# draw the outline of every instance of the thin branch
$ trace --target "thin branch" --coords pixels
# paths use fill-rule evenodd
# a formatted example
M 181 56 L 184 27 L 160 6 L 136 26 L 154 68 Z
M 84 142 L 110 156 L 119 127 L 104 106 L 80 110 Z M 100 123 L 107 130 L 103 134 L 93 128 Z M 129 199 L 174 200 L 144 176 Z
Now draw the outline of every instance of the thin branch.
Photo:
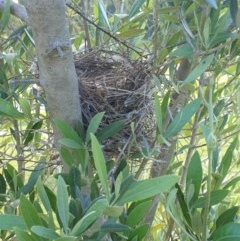
M 29 18 L 25 8 L 23 5 L 15 3 L 11 1 L 10 4 L 10 13 L 16 17 L 20 19 L 26 23 L 29 23 Z M 5 7 L 5 0 L 0 0 L 0 10 L 3 10 Z
M 127 44 L 123 41 L 113 35 L 109 32 L 107 31 L 103 28 L 99 26 L 89 19 L 80 11 L 74 8 L 71 4 L 67 3 L 66 4 L 67 6 L 76 13 L 78 14 L 85 20 L 89 23 L 91 24 L 98 29 L 106 34 L 111 38 L 115 40 L 117 42 L 121 44 L 127 48 L 130 49 L 136 53 L 140 56 L 142 56 L 142 54 L 138 51 L 132 47 Z

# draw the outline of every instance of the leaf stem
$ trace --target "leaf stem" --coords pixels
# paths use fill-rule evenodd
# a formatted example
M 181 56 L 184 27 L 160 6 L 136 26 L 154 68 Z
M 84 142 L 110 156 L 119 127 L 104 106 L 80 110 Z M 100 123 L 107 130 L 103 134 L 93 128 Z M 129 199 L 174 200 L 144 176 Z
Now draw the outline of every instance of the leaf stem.
M 216 144 L 216 140 L 214 134 L 214 122 L 213 103 L 213 99 L 212 101 L 213 93 L 213 88 L 214 82 L 211 78 L 209 85 L 209 101 L 207 105 L 209 117 L 209 133 L 207 141 L 208 157 L 209 162 L 208 163 L 207 183 L 207 189 L 205 203 L 203 221 L 203 232 L 202 241 L 207 241 L 208 235 L 208 217 L 210 205 L 211 189 L 211 180 L 213 155 L 213 151 Z

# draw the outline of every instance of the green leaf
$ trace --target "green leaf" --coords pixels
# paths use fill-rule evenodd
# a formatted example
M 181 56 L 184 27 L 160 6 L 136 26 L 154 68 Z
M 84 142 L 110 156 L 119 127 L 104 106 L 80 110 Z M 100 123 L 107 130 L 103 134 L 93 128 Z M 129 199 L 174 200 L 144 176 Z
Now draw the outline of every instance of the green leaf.
M 10 188 L 14 193 L 20 188 L 23 186 L 23 183 L 21 179 L 20 174 L 19 176 L 16 170 L 11 164 L 8 163 L 6 164 L 7 168 L 4 168 L 3 171 L 5 178 Z
M 236 20 L 237 20 L 238 8 L 238 1 L 236 0 L 229 0 L 229 5 L 231 17 L 235 26 L 238 26 L 238 24 Z
M 77 241 L 78 239 L 78 237 L 68 236 L 64 237 L 61 237 L 55 240 L 56 241 Z
M 59 235 L 51 229 L 41 226 L 32 226 L 31 229 L 32 232 L 41 237 L 52 240 L 53 239 L 59 238 Z
M 219 167 L 218 170 L 219 173 L 222 177 L 219 181 L 218 185 L 220 185 L 224 179 L 227 175 L 230 167 L 233 160 L 233 153 L 235 148 L 236 148 L 238 141 L 238 137 L 236 137 L 230 145 L 227 150 L 224 156 L 223 157 Z
M 127 204 L 125 203 L 143 200 L 154 196 L 168 190 L 178 181 L 178 177 L 173 175 L 165 175 L 167 176 L 163 176 L 155 178 L 144 180 L 134 182 L 129 186 L 128 186 L 126 191 L 121 195 L 121 191 L 120 190 L 120 195 L 115 202 L 115 204 L 120 205 Z
M 135 0 L 129 11 L 129 16 L 130 18 L 139 13 L 141 8 L 145 1 L 146 0 Z
M 125 124 L 123 120 L 119 120 L 119 121 L 114 122 L 107 125 L 100 131 L 96 134 L 98 140 L 100 141 L 105 140 L 111 137 L 112 137 L 124 128 Z
M 59 217 L 61 221 L 63 227 L 66 232 L 68 228 L 69 217 L 69 213 L 68 198 L 68 194 L 66 185 L 62 177 L 59 174 L 57 182 L 57 208 Z
M 82 234 L 98 217 L 98 214 L 97 216 L 96 211 L 91 211 L 93 212 L 90 212 L 85 215 L 84 216 L 81 220 L 80 219 L 76 225 L 75 225 L 70 234 L 74 236 L 78 236 Z
M 166 207 L 167 212 L 171 215 L 172 218 L 181 230 L 189 239 L 190 240 L 192 240 L 192 236 L 191 235 L 186 228 L 186 224 L 183 219 L 182 216 L 182 214 L 180 214 L 180 210 L 178 205 L 176 205 L 176 194 L 177 190 L 175 189 L 173 189 L 169 194 L 167 198 Z
M 177 189 L 177 199 L 180 205 L 180 207 L 182 211 L 183 216 L 190 227 L 192 226 L 191 221 L 190 211 L 184 198 L 184 196 L 181 189 L 180 188 L 180 187 L 177 183 L 175 186 Z
M 8 214 L 1 214 L 0 217 L 0 229 L 3 230 L 11 230 L 15 227 L 21 228 L 22 229 L 26 229 L 26 226 L 24 221 L 22 217 L 20 216 Z
M 155 94 L 154 99 L 154 106 L 156 118 L 158 130 L 159 130 L 159 133 L 162 133 L 162 121 L 163 123 L 162 111 L 160 102 L 159 97 L 157 94 Z
M 50 218 L 49 221 L 49 226 L 51 227 L 52 223 L 53 225 L 54 223 L 52 212 L 51 204 L 45 189 L 40 178 L 39 178 L 36 185 L 37 192 L 41 200 L 43 205 L 47 212 Z
M 100 0 L 98 1 L 99 11 L 99 18 L 105 19 L 104 20 L 105 22 L 109 28 L 111 31 L 111 29 L 108 19 L 106 11 L 104 4 L 102 0 Z
M 91 133 L 92 150 L 93 154 L 94 161 L 95 167 L 97 172 L 103 189 L 108 198 L 109 196 L 110 198 L 110 193 L 109 189 L 107 171 L 105 159 L 98 141 L 96 137 Z
M 20 119 L 24 118 L 24 114 L 19 112 L 16 108 L 14 108 L 12 104 L 8 101 L 4 100 L 5 99 L 0 98 L 0 115 L 1 115 L 12 118 Z
M 213 235 L 213 241 L 239 241 L 240 239 L 240 224 L 236 223 L 229 223 L 225 225 L 216 230 Z
M 209 67 L 212 62 L 214 58 L 214 54 L 213 54 L 211 55 L 210 55 L 200 61 L 200 63 L 198 63 L 197 68 L 196 66 L 193 70 L 187 77 L 183 82 L 181 86 L 185 86 L 185 85 L 194 81 L 202 74 L 203 74 L 208 67 Z
M 120 223 L 113 223 L 107 222 L 105 223 L 101 226 L 101 230 L 105 232 L 120 232 L 129 231 L 132 229 L 128 226 Z
M 90 213 L 94 211 L 96 216 L 97 216 L 97 218 L 104 213 L 105 210 L 108 205 L 108 200 L 104 198 L 99 198 L 101 199 L 97 199 L 88 209 L 86 213 L 86 214 Z
M 199 98 L 195 100 L 194 100 L 183 108 L 176 116 L 170 124 L 164 134 L 164 138 L 166 139 L 171 137 L 178 133 L 183 127 L 192 117 L 197 111 L 199 108 L 201 104 L 201 99 Z
M 74 199 L 77 198 L 77 190 L 80 190 L 81 186 L 81 174 L 79 168 L 78 168 L 74 166 L 70 169 L 69 174 L 69 183 L 71 195 Z
M 42 126 L 43 121 L 41 120 L 37 121 L 30 121 L 24 133 L 23 140 L 23 144 L 26 146 L 33 140 L 34 136 L 34 132 L 35 130 L 39 130 Z
M 77 134 L 77 133 L 66 121 L 58 119 L 56 119 L 55 118 L 54 123 L 60 132 L 62 133 L 63 137 L 74 140 L 76 142 L 83 146 L 84 146 L 82 138 Z
M 3 11 L 2 16 L 0 23 L 0 33 L 2 32 L 7 25 L 9 21 L 10 17 L 10 0 L 6 0 L 3 2 L 5 2 Z
M 172 57 L 183 58 L 192 56 L 193 52 L 193 50 L 190 44 L 186 43 L 175 49 L 171 52 L 170 52 L 169 56 Z
M 5 198 L 1 196 L 1 195 L 5 195 L 6 193 L 7 188 L 6 181 L 1 173 L 0 175 L 0 201 L 4 201 L 5 199 Z
M 26 118 L 27 118 L 31 119 L 32 117 L 31 111 L 31 107 L 29 101 L 27 99 L 23 98 L 18 97 L 20 98 L 18 99 L 19 101 L 20 106 Z
M 190 162 L 187 170 L 186 183 L 186 188 L 187 190 L 192 183 L 194 187 L 194 193 L 192 198 L 192 202 L 196 201 L 198 197 L 200 190 L 202 182 L 202 177 L 203 173 L 200 156 L 198 152 L 196 151 L 193 155 Z
M 70 150 L 65 147 L 61 147 L 60 152 L 62 160 L 70 167 L 74 164 L 74 159 L 71 152 L 70 151 Z
M 16 237 L 18 241 L 36 241 L 35 239 L 31 237 L 28 233 L 23 231 L 21 228 L 17 227 L 14 228 L 14 232 L 16 235 Z
M 128 237 L 128 240 L 132 240 L 130 241 L 136 240 L 136 241 L 140 240 L 144 240 L 144 238 L 147 234 L 149 230 L 149 224 L 144 224 L 138 227 L 132 232 L 130 234 Z
M 21 194 L 20 199 L 20 206 L 21 214 L 23 217 L 24 221 L 29 229 L 33 226 L 36 225 L 42 225 L 42 222 L 39 215 L 34 206 L 23 194 Z
M 224 189 L 229 189 L 231 187 L 236 185 L 240 180 L 240 176 L 236 177 L 229 181 L 223 188 Z
M 207 3 L 211 5 L 211 7 L 216 8 L 214 9 L 218 9 L 217 4 L 215 0 L 205 0 Z
M 119 217 L 122 213 L 124 209 L 124 207 L 122 206 L 115 206 L 117 205 L 111 206 L 110 205 L 106 207 L 104 211 L 104 215 L 106 215 L 112 217 Z
M 138 225 L 144 218 L 145 217 L 151 202 L 149 199 L 148 201 L 142 202 L 135 204 L 133 210 L 129 213 L 127 218 L 126 225 L 127 225 L 133 228 L 134 227 Z
M 27 194 L 32 190 L 36 183 L 39 177 L 42 173 L 44 169 L 44 163 L 41 162 L 37 164 L 31 173 L 27 183 L 22 187 L 19 189 L 16 195 L 17 198 L 21 197 L 20 196 L 20 194 Z
M 235 207 L 237 206 L 233 207 L 229 209 L 228 209 L 220 215 L 216 221 L 216 229 L 217 229 L 222 226 L 228 223 L 233 222 L 236 217 L 237 213 L 239 209 L 239 207 Z
M 90 141 L 90 136 L 91 132 L 93 134 L 95 134 L 98 129 L 104 115 L 104 112 L 99 112 L 101 113 L 96 114 L 91 120 L 88 127 L 86 135 L 86 143 Z
M 210 202 L 210 206 L 213 206 L 220 203 L 220 202 L 224 200 L 225 197 L 229 194 L 229 190 L 216 190 L 211 192 Z M 202 197 L 198 199 L 192 206 L 194 208 L 204 208 L 206 198 L 204 197 Z
M 62 145 L 66 147 L 68 147 L 74 149 L 79 149 L 84 148 L 80 143 L 75 141 L 75 140 L 68 138 L 61 138 L 58 142 Z
M 142 29 L 131 28 L 131 29 L 120 31 L 116 34 L 117 38 L 122 39 L 120 40 L 124 40 L 132 38 L 143 34 L 145 31 L 146 30 Z

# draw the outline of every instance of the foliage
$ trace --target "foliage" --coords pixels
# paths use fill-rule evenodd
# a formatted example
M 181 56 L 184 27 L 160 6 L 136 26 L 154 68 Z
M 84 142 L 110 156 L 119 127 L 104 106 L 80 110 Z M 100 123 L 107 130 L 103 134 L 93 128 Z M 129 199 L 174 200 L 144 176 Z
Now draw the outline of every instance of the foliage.
M 77 240 L 80 236 L 84 240 L 101 240 L 108 234 L 112 236 L 112 240 L 133 240 L 142 238 L 146 235 L 149 228 L 146 224 L 142 223 L 142 219 L 150 203 L 149 198 L 160 193 L 166 192 L 177 182 L 178 178 L 174 175 L 162 176 L 157 178 L 137 181 L 129 172 L 127 167 L 120 171 L 114 184 L 108 176 L 104 158 L 97 140 L 95 136 L 91 133 L 92 150 L 97 173 L 93 178 L 87 181 L 82 175 L 79 168 L 72 162 L 71 168 L 68 174 L 63 173 L 56 176 L 56 192 L 51 191 L 43 182 L 43 175 L 44 169 L 39 166 L 31 175 L 26 185 L 21 182 L 21 179 L 13 186 L 14 179 L 19 177 L 17 171 L 9 164 L 8 169 L 4 169 L 4 178 L 2 175 L 2 183 L 5 187 L 2 193 L 2 204 L 7 207 L 11 205 L 6 202 L 10 195 L 7 191 L 6 186 L 12 187 L 11 194 L 15 201 L 19 200 L 20 217 L 13 214 L 17 213 L 18 205 L 0 216 L 0 225 L 2 232 L 2 238 L 8 238 L 6 230 L 14 231 L 18 240 L 61 240 L 66 239 Z M 73 132 L 69 125 L 68 133 Z M 104 220 L 104 222 L 99 222 L 99 220 Z M 85 191 L 89 188 L 90 192 Z M 126 206 L 127 202 L 131 205 Z M 75 148 L 75 144 L 71 147 Z
M 19 240 L 80 240 L 101 240 L 105 237 L 109 237 L 113 240 L 146 240 L 147 235 L 152 235 L 155 240 L 214 240 L 239 240 L 239 228 L 237 195 L 240 179 L 238 170 L 239 160 L 237 156 L 239 149 L 239 69 L 239 16 L 237 0 L 224 1 L 206 0 L 187 1 L 129 0 L 122 5 L 121 1 L 94 1 L 87 4 L 82 1 L 72 0 L 68 5 L 68 17 L 73 49 L 79 51 L 107 46 L 108 51 L 124 53 L 129 58 L 145 60 L 152 74 L 152 82 L 155 86 L 154 108 L 157 125 L 152 147 L 143 136 L 143 146 L 140 152 L 139 163 L 144 156 L 153 161 L 159 161 L 159 154 L 176 140 L 176 148 L 168 160 L 167 175 L 149 179 L 141 178 L 149 175 L 145 165 L 140 178 L 136 174 L 136 167 L 128 160 L 121 160 L 119 167 L 113 160 L 106 160 L 101 145 L 120 131 L 124 127 L 122 122 L 111 123 L 101 130 L 101 123 L 104 113 L 97 114 L 85 130 L 81 126 L 76 130 L 61 120 L 55 120 L 55 124 L 62 134 L 60 156 L 69 167 L 69 173 L 61 173 L 51 168 L 59 165 L 52 143 L 52 131 L 45 108 L 46 104 L 41 88 L 36 84 L 38 76 L 34 45 L 30 28 L 10 16 L 9 0 L 0 15 L 0 82 L 1 146 L 0 150 L 2 170 L 0 177 L 0 235 L 3 240 L 11 240 L 14 236 Z M 145 218 L 151 205 L 152 197 L 160 194 L 161 204 L 155 216 L 155 221 L 150 228 L 145 222 Z M 190 63 L 190 71 L 180 80 L 176 80 L 176 72 L 186 58 Z M 187 102 L 182 106 L 174 100 L 176 95 L 183 95 Z M 174 174 L 181 176 L 178 184 Z

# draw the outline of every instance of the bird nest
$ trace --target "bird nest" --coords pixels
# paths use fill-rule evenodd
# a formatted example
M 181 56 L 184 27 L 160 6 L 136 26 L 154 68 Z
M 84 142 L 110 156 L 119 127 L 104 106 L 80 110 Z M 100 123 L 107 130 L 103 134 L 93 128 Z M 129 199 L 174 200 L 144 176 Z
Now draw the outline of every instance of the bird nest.
M 105 112 L 100 128 L 103 128 L 107 125 L 120 120 L 125 122 L 124 128 L 116 135 L 103 143 L 106 154 L 110 157 L 115 157 L 127 152 L 132 154 L 137 151 L 134 147 L 134 151 L 131 145 L 133 138 L 136 142 L 134 146 L 142 140 L 143 136 L 149 138 L 151 135 L 154 125 L 152 115 L 152 108 L 151 93 L 152 87 L 150 81 L 150 76 L 144 63 L 140 61 L 132 61 L 117 54 L 102 52 L 95 52 L 84 55 L 75 55 L 75 66 L 79 81 L 80 96 L 82 107 L 83 124 L 86 128 L 90 121 L 98 112 Z

